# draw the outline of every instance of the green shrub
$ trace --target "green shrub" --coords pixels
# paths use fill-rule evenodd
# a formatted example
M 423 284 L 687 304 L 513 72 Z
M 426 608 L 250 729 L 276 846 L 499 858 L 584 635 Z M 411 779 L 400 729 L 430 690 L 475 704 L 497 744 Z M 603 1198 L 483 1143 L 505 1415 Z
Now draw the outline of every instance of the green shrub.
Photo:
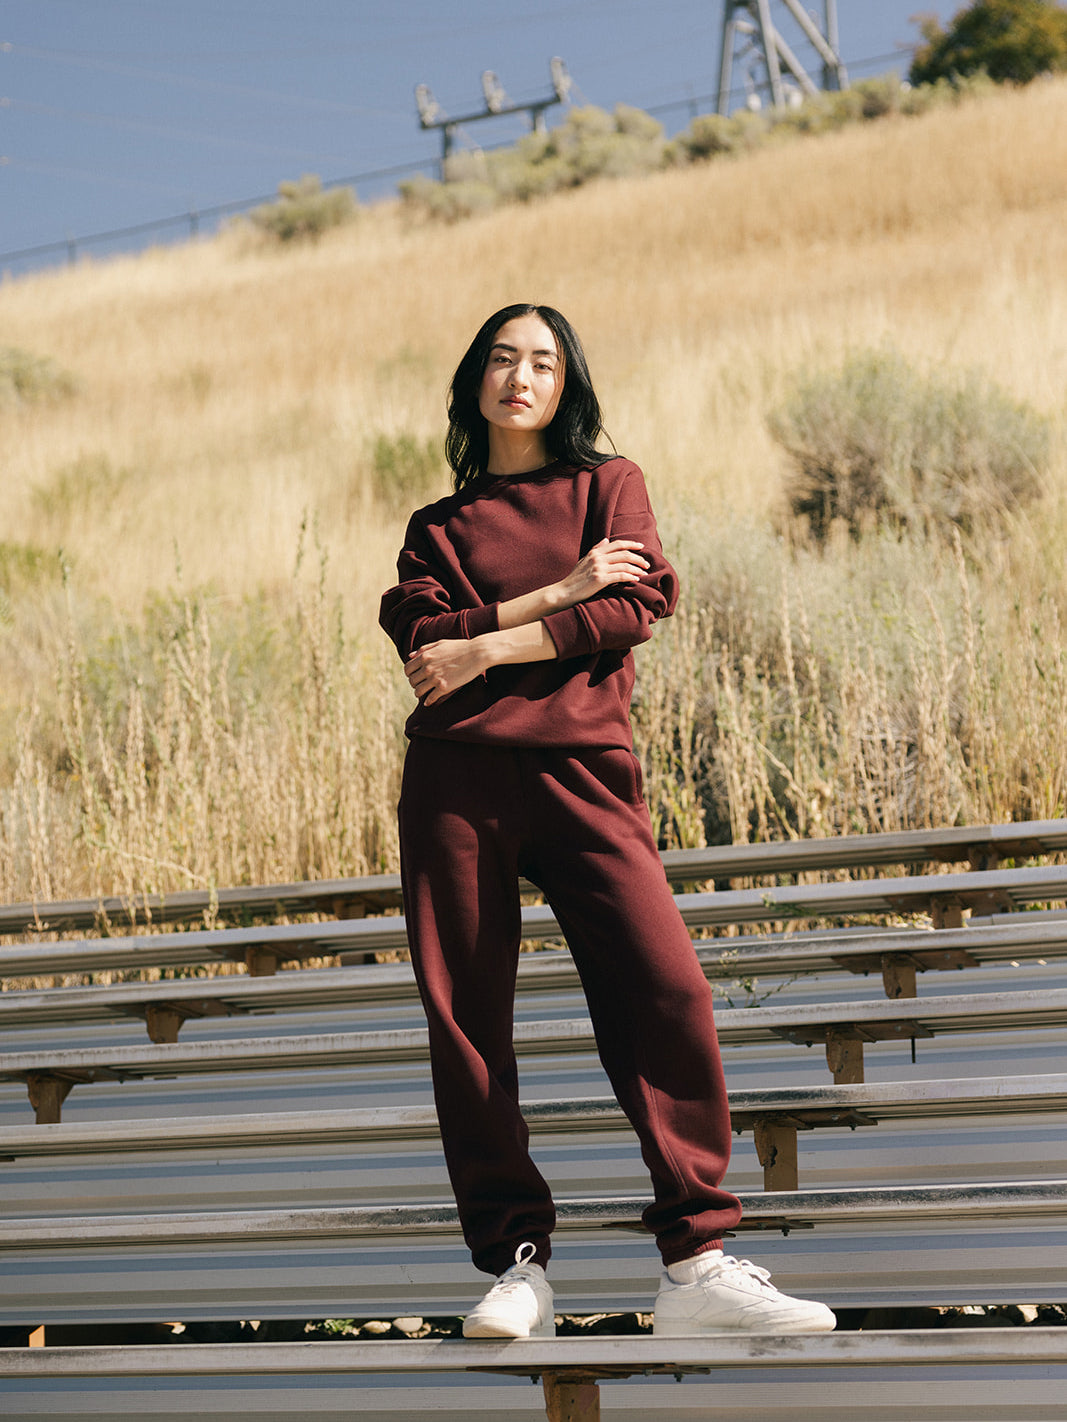
M 668 147 L 668 160 L 678 163 L 690 162 L 747 152 L 759 146 L 766 139 L 771 117 L 764 111 L 753 112 L 743 108 L 730 116 L 714 114 L 699 115 L 693 119 L 687 130 L 675 137 Z
M 36 512 L 52 523 L 62 523 L 73 518 L 79 518 L 119 497 L 133 476 L 129 469 L 114 467 L 105 455 L 86 455 L 59 469 L 48 483 L 36 486 L 31 493 L 32 504 Z
M 430 219 L 451 222 L 491 210 L 499 204 L 502 195 L 485 177 L 478 175 L 478 166 L 474 160 L 485 155 L 464 153 L 451 156 L 446 167 L 446 181 L 441 182 L 419 175 L 398 185 L 403 204 L 409 213 L 417 213 Z
M 490 210 L 504 202 L 529 200 L 604 177 L 618 177 L 753 151 L 767 142 L 829 131 L 892 114 L 914 115 L 984 90 L 991 83 L 983 73 L 911 87 L 894 74 L 860 81 L 847 90 L 815 93 L 793 108 L 755 110 L 741 109 L 730 115 L 706 114 L 695 117 L 687 129 L 667 143 L 661 125 L 644 111 L 619 104 L 612 114 L 593 106 L 571 109 L 564 123 L 549 131 L 529 133 L 512 146 L 488 152 L 480 150 L 458 152 L 448 158 L 442 183 L 421 176 L 398 185 L 409 213 L 449 222 Z
M 50 358 L 36 356 L 26 351 L 12 347 L 0 347 L 0 409 L 40 400 L 62 398 L 74 393 L 77 386 L 73 376 L 59 367 Z
M 277 201 L 257 207 L 248 215 L 248 221 L 260 232 L 281 242 L 317 239 L 326 231 L 352 220 L 357 214 L 356 194 L 351 187 L 338 187 L 323 191 L 321 180 L 317 175 L 305 174 L 298 180 L 279 183 Z
M 770 430 L 791 456 L 794 468 L 786 487 L 792 514 L 805 518 L 815 540 L 825 539 L 836 521 L 841 521 L 854 537 L 879 525 L 944 532 L 954 525 L 967 532 L 995 521 L 1039 493 L 1050 450 L 1050 424 L 1046 417 L 1015 401 L 982 374 L 970 372 L 955 380 L 924 377 L 897 354 L 885 351 L 856 354 L 838 371 L 803 377 L 792 398 L 770 417 Z
M 60 569 L 58 556 L 35 545 L 0 540 L 0 590 L 9 595 L 22 588 L 58 576 Z
M 399 185 L 402 197 L 409 209 L 426 216 L 449 220 L 486 210 L 503 201 L 527 201 L 601 177 L 618 177 L 655 170 L 663 165 L 666 146 L 661 125 L 645 112 L 620 104 L 612 114 L 593 106 L 572 109 L 563 123 L 550 131 L 527 134 L 513 146 L 489 152 L 478 151 L 453 154 L 447 162 L 443 184 L 421 177 Z
M 909 73 L 913 83 L 926 84 L 984 72 L 994 81 L 1026 84 L 1042 73 L 1067 70 L 1067 9 L 1051 0 L 979 0 L 958 12 L 945 30 L 934 16 L 921 19 L 920 28 L 925 43 L 917 50 Z
M 379 434 L 375 439 L 372 456 L 372 490 L 375 498 L 394 514 L 406 513 L 448 492 L 448 480 L 440 441 L 431 437 L 421 442 L 411 435 L 404 433 L 395 437 Z

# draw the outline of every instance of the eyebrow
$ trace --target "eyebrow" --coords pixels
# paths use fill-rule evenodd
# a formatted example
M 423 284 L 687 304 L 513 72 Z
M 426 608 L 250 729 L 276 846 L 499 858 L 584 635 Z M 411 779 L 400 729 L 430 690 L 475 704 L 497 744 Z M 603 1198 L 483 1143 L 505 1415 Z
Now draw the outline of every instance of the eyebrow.
M 505 343 L 497 342 L 490 348 L 491 352 L 497 350 L 503 351 L 515 354 L 518 350 L 515 346 Z M 548 356 L 559 360 L 559 355 L 556 350 L 542 349 L 532 351 L 532 355 Z

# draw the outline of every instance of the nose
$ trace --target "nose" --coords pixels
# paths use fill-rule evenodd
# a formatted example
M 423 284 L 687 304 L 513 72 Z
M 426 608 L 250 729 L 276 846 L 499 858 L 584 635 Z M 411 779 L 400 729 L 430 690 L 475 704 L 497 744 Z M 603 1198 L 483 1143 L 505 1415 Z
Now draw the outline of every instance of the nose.
M 528 385 L 529 381 L 527 372 L 525 362 L 520 362 L 512 367 L 509 377 L 509 385 L 514 388 L 519 389 L 525 389 Z

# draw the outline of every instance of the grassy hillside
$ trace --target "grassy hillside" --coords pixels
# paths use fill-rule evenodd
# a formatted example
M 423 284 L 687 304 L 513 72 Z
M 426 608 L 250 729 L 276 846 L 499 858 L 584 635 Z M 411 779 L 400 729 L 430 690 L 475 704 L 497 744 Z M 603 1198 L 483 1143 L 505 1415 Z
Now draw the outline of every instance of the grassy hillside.
M 0 284 L 0 345 L 48 359 L 75 384 L 31 400 L 0 394 L 0 728 L 9 752 L 0 764 L 0 895 L 10 898 L 358 871 L 394 861 L 391 816 L 406 690 L 375 623 L 409 508 L 448 487 L 439 452 L 446 382 L 462 348 L 487 312 L 515 299 L 549 302 L 567 312 L 583 335 L 615 445 L 645 467 L 667 540 L 688 578 L 688 608 L 643 656 L 637 730 L 664 839 L 825 832 L 952 819 L 1065 813 L 1062 731 L 1067 704 L 1063 573 L 1067 544 L 1067 84 L 1050 82 L 933 112 L 772 147 L 746 158 L 603 184 L 448 227 L 412 225 L 387 206 L 305 248 L 256 247 L 240 236 Z M 788 458 L 767 423 L 807 377 L 867 350 L 900 356 L 929 381 L 976 371 L 1051 422 L 1054 446 L 1040 501 L 961 541 L 929 530 L 838 537 L 822 552 L 783 510 Z

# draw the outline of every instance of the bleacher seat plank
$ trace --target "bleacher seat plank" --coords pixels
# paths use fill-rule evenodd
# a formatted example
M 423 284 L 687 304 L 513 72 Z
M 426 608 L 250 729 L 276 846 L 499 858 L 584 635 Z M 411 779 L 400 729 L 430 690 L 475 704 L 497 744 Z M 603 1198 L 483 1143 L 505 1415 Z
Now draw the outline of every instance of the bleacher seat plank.
M 388 1237 L 452 1236 L 460 1229 L 455 1208 L 451 1202 L 381 1206 L 208 1211 L 179 1211 L 111 1216 L 40 1217 L 0 1220 L 0 1249 L 12 1251 L 141 1244 L 202 1245 L 245 1240 L 264 1242 L 330 1240 L 374 1240 Z M 739 1230 L 795 1230 L 833 1223 L 862 1224 L 911 1221 L 970 1221 L 975 1228 L 999 1217 L 1019 1222 L 1053 1216 L 1067 1218 L 1067 1179 L 869 1188 L 824 1188 L 795 1191 L 738 1192 L 744 1210 Z M 557 1230 L 614 1229 L 643 1232 L 640 1215 L 649 1202 L 647 1197 L 558 1198 Z
M 199 1117 L 7 1127 L 0 1145 L 0 1162 L 27 1157 L 255 1146 L 297 1147 L 336 1142 L 434 1140 L 438 1133 L 435 1111 L 426 1105 L 247 1114 L 223 1113 Z M 751 1128 L 756 1119 L 779 1118 L 804 1129 L 873 1125 L 880 1121 L 1015 1115 L 1061 1111 L 1067 1108 L 1067 1073 L 1024 1076 L 732 1090 L 729 1097 L 732 1127 L 737 1133 Z M 523 1102 L 523 1113 L 533 1133 L 592 1133 L 629 1129 L 624 1114 L 612 1096 Z
M 806 872 L 928 862 L 970 862 L 976 867 L 994 867 L 1006 858 L 1027 858 L 1067 852 L 1067 820 L 1050 820 L 986 826 L 955 827 L 756 844 L 740 844 L 664 852 L 662 857 L 669 880 L 674 884 Z M 374 913 L 401 906 L 399 874 L 257 886 L 178 891 L 164 895 L 104 896 L 92 899 L 0 906 L 0 935 L 92 929 L 103 922 L 118 924 L 189 922 L 213 914 L 270 915 L 313 912 Z
M 765 1367 L 780 1363 L 802 1368 L 819 1368 L 860 1363 L 872 1365 L 897 1363 L 912 1367 L 969 1365 L 988 1369 L 1009 1361 L 1067 1364 L 1067 1329 L 1051 1327 L 838 1332 L 797 1337 L 722 1334 L 702 1339 L 667 1339 L 650 1335 L 562 1337 L 551 1340 L 469 1341 L 446 1339 L 377 1342 L 373 1340 L 243 1344 L 189 1344 L 133 1347 L 0 1348 L 0 1377 L 69 1377 L 235 1376 L 318 1373 L 440 1372 L 482 1370 L 535 1377 L 562 1369 L 605 1377 Z
M 242 973 L 218 976 L 0 992 L 0 1031 L 34 1024 L 85 1022 L 146 1015 L 148 1007 L 170 1008 L 182 1018 L 298 1009 L 333 1008 L 340 1005 L 416 1001 L 417 991 L 410 963 L 405 961 L 293 970 L 262 978 Z M 697 940 L 694 945 L 707 977 L 714 981 L 759 976 L 823 972 L 842 968 L 857 974 L 880 972 L 886 959 L 902 959 L 921 972 L 1008 961 L 1044 961 L 1067 953 L 1067 917 L 1051 919 L 1029 914 L 992 926 L 934 931 L 872 929 L 867 932 L 803 932 L 793 935 L 747 935 L 726 939 Z M 516 991 L 579 990 L 578 974 L 568 951 L 555 950 L 521 955 Z M 316 950 L 325 952 L 327 944 L 317 938 Z
M 918 914 L 928 912 L 935 903 L 969 906 L 983 911 L 1067 899 L 1067 866 L 1057 865 L 1024 869 L 797 885 L 771 890 L 735 890 L 677 895 L 677 903 L 684 921 L 691 930 L 749 923 L 845 918 L 875 914 Z M 309 925 L 274 925 L 253 929 L 202 931 L 0 947 L 0 977 L 188 966 L 224 959 L 241 959 L 256 949 L 286 961 L 342 953 L 362 954 L 406 949 L 406 926 L 402 915 Z M 527 941 L 560 938 L 559 924 L 548 906 L 538 905 L 522 909 L 522 934 Z
M 507 1342 L 448 1340 L 206 1344 L 0 1350 L 0 1389 L 16 1422 L 43 1416 L 108 1416 L 159 1417 L 169 1422 L 192 1415 L 210 1415 L 219 1422 L 297 1416 L 331 1422 L 357 1416 L 372 1422 L 408 1422 L 430 1414 L 441 1422 L 507 1422 L 547 1416 L 550 1422 L 597 1422 L 603 1383 L 608 1416 L 632 1406 L 662 1422 L 696 1417 L 731 1422 L 743 1414 L 764 1422 L 853 1422 L 859 1394 L 869 1422 L 921 1416 L 927 1422 L 1002 1422 L 1046 1422 L 1055 1416 L 1067 1382 L 1062 1328 L 1002 1328 L 842 1332 L 800 1338 L 725 1335 L 693 1341 L 635 1337 L 569 1338 Z
M 429 1037 L 425 1028 L 399 1028 L 374 1031 L 139 1045 L 44 1049 L 0 1054 L 0 1080 L 24 1080 L 44 1074 L 77 1082 L 207 1072 L 240 1071 L 425 1059 Z M 1009 991 L 899 1000 L 871 1000 L 826 1004 L 793 1004 L 719 1010 L 716 1014 L 718 1035 L 723 1044 L 784 1039 L 806 1045 L 826 1040 L 828 1033 L 843 1032 L 863 1041 L 914 1039 L 939 1033 L 1067 1025 L 1067 988 L 1042 991 Z M 518 1053 L 594 1051 L 591 1021 L 580 1018 L 515 1023 L 514 1040 Z

